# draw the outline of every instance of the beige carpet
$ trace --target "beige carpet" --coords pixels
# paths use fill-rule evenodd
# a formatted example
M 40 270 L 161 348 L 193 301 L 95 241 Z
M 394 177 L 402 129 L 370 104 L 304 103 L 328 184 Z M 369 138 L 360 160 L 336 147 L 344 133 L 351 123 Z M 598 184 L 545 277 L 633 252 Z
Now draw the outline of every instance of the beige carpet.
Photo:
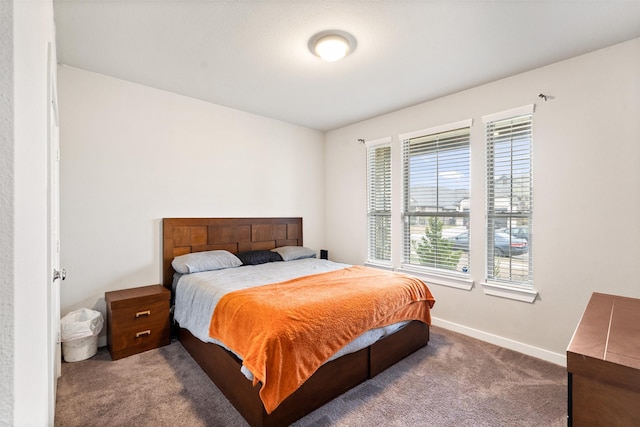
M 387 370 L 296 422 L 296 427 L 361 426 L 566 426 L 567 400 L 567 376 L 564 368 L 433 326 L 429 345 Z M 81 362 L 63 363 L 62 376 L 59 380 L 55 426 L 247 426 L 245 422 L 177 341 L 171 345 L 113 362 L 104 347 L 92 358 Z

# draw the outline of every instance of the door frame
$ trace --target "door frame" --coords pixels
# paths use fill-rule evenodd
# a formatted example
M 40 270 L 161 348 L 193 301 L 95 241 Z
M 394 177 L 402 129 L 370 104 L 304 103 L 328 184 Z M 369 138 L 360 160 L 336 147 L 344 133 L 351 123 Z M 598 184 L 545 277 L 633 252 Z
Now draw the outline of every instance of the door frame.
M 48 158 L 47 196 L 48 238 L 48 262 L 49 280 L 46 284 L 47 288 L 48 314 L 49 322 L 47 354 L 48 352 L 48 370 L 49 422 L 53 425 L 55 414 L 57 380 L 61 373 L 60 311 L 60 279 L 54 278 L 54 271 L 60 271 L 60 252 L 59 187 L 59 162 L 60 158 L 59 141 L 59 122 L 57 98 L 57 65 L 55 43 L 48 42 L 47 73 L 47 136 Z

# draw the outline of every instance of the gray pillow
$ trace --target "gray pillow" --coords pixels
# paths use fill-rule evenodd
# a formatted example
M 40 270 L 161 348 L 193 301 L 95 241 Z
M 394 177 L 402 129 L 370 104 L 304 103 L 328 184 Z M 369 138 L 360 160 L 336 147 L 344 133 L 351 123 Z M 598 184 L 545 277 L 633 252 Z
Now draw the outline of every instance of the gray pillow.
M 196 252 L 175 257 L 172 262 L 172 266 L 176 272 L 183 274 L 237 267 L 242 265 L 242 261 L 233 254 L 225 250 L 216 250 L 212 251 Z
M 299 246 L 285 246 L 272 249 L 272 251 L 279 253 L 284 261 L 288 261 L 297 259 L 310 258 L 316 258 L 316 252 L 311 249 L 305 247 Z

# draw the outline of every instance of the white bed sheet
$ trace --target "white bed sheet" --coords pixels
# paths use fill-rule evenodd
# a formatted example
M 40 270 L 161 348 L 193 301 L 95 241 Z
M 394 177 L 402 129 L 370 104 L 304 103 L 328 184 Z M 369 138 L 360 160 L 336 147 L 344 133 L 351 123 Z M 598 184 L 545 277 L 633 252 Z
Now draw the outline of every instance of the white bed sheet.
M 180 327 L 188 329 L 194 336 L 205 342 L 212 342 L 227 348 L 225 344 L 209 337 L 208 330 L 215 306 L 222 296 L 232 291 L 285 281 L 298 277 L 337 270 L 348 267 L 350 265 L 314 258 L 309 258 L 290 261 L 268 263 L 252 266 L 245 266 L 220 270 L 195 273 L 183 275 L 178 281 L 175 288 L 175 300 L 174 319 L 179 323 Z M 371 330 L 362 335 L 344 347 L 329 360 L 360 350 L 393 333 L 409 322 L 405 321 L 392 325 Z M 243 372 L 250 380 L 253 376 L 243 368 Z M 236 354 L 241 360 L 243 355 Z

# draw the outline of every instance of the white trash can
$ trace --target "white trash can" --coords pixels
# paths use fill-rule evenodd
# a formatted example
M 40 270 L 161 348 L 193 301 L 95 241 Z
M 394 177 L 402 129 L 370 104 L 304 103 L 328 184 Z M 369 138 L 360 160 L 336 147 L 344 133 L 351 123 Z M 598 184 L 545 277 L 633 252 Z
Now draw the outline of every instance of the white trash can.
M 84 308 L 69 313 L 61 319 L 61 330 L 62 352 L 65 362 L 74 362 L 88 359 L 97 353 L 98 335 L 102 329 L 104 321 L 101 312 Z
M 62 343 L 62 353 L 65 362 L 73 362 L 85 360 L 92 357 L 97 353 L 98 343 L 98 336 L 88 336 L 88 337 L 67 341 Z

